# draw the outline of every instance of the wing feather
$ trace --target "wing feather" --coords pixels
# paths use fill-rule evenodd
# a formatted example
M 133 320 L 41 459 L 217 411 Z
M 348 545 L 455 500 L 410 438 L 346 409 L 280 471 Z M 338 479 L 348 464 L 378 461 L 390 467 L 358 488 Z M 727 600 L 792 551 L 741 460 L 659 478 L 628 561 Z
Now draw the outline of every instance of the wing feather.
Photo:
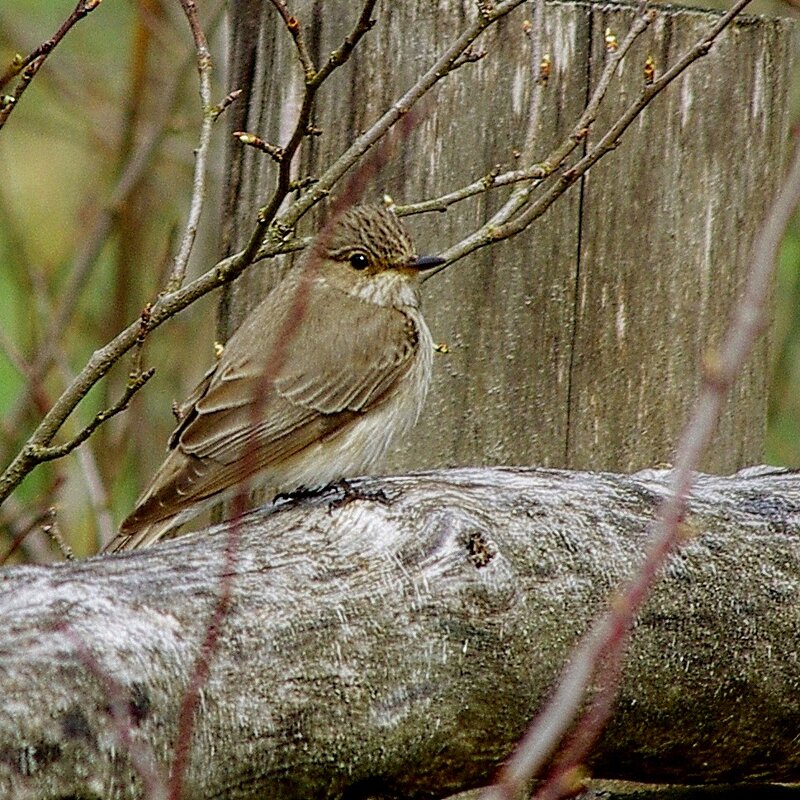
M 361 300 L 315 281 L 309 288 L 303 319 L 284 343 L 279 342 L 288 314 L 294 313 L 297 281 L 287 280 L 278 286 L 245 320 L 229 342 L 215 368 L 208 372 L 184 406 L 184 417 L 170 439 L 171 452 L 123 527 L 129 531 L 177 514 L 298 453 L 315 442 L 332 436 L 381 402 L 412 365 L 419 345 L 416 327 L 410 318 L 398 310 Z M 278 346 L 284 347 L 279 365 L 272 366 Z M 264 374 L 272 367 L 274 376 Z
M 314 441 L 316 428 L 312 424 L 319 416 L 332 417 L 343 413 L 342 422 L 351 420 L 351 412 L 364 413 L 381 400 L 410 367 L 418 346 L 416 327 L 403 312 L 360 300 L 317 283 L 311 285 L 304 317 L 285 344 L 285 353 L 273 376 L 266 376 L 286 313 L 291 313 L 295 286 L 284 292 L 277 290 L 248 318 L 226 349 L 232 358 L 223 357 L 204 394 L 195 402 L 195 416 L 177 438 L 182 451 L 200 458 L 209 457 L 228 464 L 241 459 L 248 448 L 257 448 L 266 454 L 265 468 L 273 458 L 282 458 Z M 253 409 L 260 418 L 253 419 Z

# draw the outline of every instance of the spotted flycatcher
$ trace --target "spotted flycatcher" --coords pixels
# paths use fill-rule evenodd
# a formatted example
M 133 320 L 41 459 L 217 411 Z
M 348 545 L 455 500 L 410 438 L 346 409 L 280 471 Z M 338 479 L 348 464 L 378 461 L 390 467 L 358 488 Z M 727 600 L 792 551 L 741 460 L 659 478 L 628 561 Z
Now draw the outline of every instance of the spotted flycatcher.
M 233 496 L 245 486 L 267 486 L 273 493 L 318 486 L 373 470 L 393 438 L 415 424 L 429 388 L 433 346 L 431 336 L 420 310 L 420 271 L 442 263 L 441 258 L 417 256 L 409 234 L 391 211 L 378 206 L 361 206 L 350 209 L 313 243 L 307 255 L 249 315 L 228 342 L 217 364 L 208 372 L 181 409 L 181 420 L 170 438 L 167 458 L 106 550 L 113 551 L 148 546 L 211 505 Z

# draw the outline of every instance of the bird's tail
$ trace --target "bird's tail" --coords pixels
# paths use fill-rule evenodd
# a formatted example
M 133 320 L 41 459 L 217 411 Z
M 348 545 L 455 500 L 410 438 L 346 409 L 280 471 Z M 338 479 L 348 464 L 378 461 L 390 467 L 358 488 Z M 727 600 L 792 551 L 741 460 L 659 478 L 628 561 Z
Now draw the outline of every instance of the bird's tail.
M 157 542 L 166 534 L 180 526 L 184 520 L 179 518 L 180 514 L 175 516 L 130 528 L 123 526 L 115 537 L 103 549 L 103 553 L 113 553 L 147 547 Z

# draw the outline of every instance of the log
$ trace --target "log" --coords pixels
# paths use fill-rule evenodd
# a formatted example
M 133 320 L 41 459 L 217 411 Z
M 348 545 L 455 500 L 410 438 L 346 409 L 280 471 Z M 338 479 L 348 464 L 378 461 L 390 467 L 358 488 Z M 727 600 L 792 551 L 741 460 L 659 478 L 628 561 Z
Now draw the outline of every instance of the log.
M 235 567 L 221 577 L 231 536 L 224 526 L 137 552 L 46 567 L 20 566 L 0 572 L 0 796 L 12 798 L 142 798 L 145 789 L 108 709 L 124 704 L 130 716 L 126 735 L 166 771 L 174 756 L 179 708 L 223 581 L 232 594 L 192 730 L 185 796 L 240 798 L 403 796 L 442 796 L 488 782 L 548 694 L 574 642 L 642 558 L 646 528 L 666 490 L 667 472 L 652 471 L 628 475 L 499 468 L 456 470 L 354 482 L 350 497 L 337 490 L 303 501 L 278 503 L 245 516 L 237 530 Z M 615 716 L 595 752 L 591 767 L 598 777 L 671 782 L 800 781 L 800 666 L 796 657 L 800 624 L 800 480 L 790 471 L 757 467 L 730 477 L 699 476 L 686 521 L 695 534 L 671 560 L 635 626 Z

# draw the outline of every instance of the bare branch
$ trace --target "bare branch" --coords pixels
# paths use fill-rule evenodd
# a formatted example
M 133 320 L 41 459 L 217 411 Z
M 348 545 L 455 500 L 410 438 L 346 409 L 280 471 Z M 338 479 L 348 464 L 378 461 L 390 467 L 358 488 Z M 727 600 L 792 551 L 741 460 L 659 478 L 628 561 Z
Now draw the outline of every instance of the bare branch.
M 8 68 L 0 77 L 0 89 L 19 74 L 20 78 L 12 93 L 3 97 L 0 103 L 0 130 L 1 130 L 23 94 L 49 55 L 58 45 L 73 26 L 100 5 L 101 0 L 78 0 L 76 7 L 52 37 L 44 42 L 26 57 L 15 56 Z
M 51 511 L 51 507 L 49 506 L 38 513 L 29 518 L 25 519 L 24 523 L 13 527 L 12 530 L 14 536 L 9 547 L 0 557 L 0 566 L 6 564 L 11 557 L 18 549 L 29 534 L 35 530 L 40 528 L 42 522 L 47 519 Z
M 22 416 L 28 412 L 30 398 L 36 387 L 40 385 L 56 357 L 57 349 L 56 345 L 79 305 L 77 298 L 89 283 L 91 272 L 112 230 L 117 212 L 130 196 L 151 164 L 156 151 L 166 132 L 166 123 L 178 97 L 187 70 L 193 61 L 189 55 L 177 70 L 175 76 L 164 92 L 150 128 L 122 167 L 120 175 L 110 194 L 105 206 L 92 223 L 83 240 L 63 288 L 59 293 L 59 302 L 56 308 L 48 314 L 49 323 L 43 337 L 43 346 L 39 348 L 32 363 L 26 389 L 15 406 L 7 415 L 11 427 L 20 427 Z M 215 19 L 215 24 L 219 19 L 219 14 Z
M 232 91 L 227 95 L 223 99 L 219 104 L 215 105 L 212 109 L 213 114 L 215 119 L 223 113 L 231 104 L 237 100 L 242 93 L 242 89 L 237 89 Z
M 525 169 L 515 170 L 500 173 L 498 166 L 486 175 L 470 184 L 435 198 L 414 203 L 396 206 L 395 210 L 398 216 L 408 216 L 435 211 L 444 212 L 452 205 L 464 200 L 492 189 L 515 184 L 523 181 L 540 180 L 550 175 L 549 169 L 539 163 Z
M 701 388 L 677 448 L 670 493 L 660 509 L 643 565 L 611 607 L 592 627 L 571 657 L 554 695 L 527 733 L 515 755 L 502 771 L 497 786 L 485 794 L 487 798 L 518 796 L 529 779 L 536 774 L 554 751 L 575 717 L 603 657 L 618 657 L 624 648 L 633 619 L 648 595 L 665 560 L 681 539 L 692 534 L 682 523 L 689 494 L 702 456 L 709 445 L 719 420 L 723 404 L 746 359 L 768 322 L 766 310 L 779 247 L 788 222 L 800 202 L 800 146 L 798 142 L 790 173 L 752 247 L 750 258 L 751 266 L 742 301 L 735 309 L 733 318 L 718 353 L 707 356 Z M 604 686 L 606 692 L 616 693 L 616 684 Z M 606 710 L 600 723 L 607 718 L 611 703 L 606 703 Z
M 284 149 L 263 140 L 255 134 L 243 131 L 236 131 L 231 135 L 243 144 L 259 150 L 270 156 L 276 163 L 280 163 L 284 159 L 285 153 Z
M 291 35 L 294 42 L 298 57 L 305 76 L 307 80 L 311 79 L 316 73 L 316 69 L 312 59 L 308 51 L 300 22 L 297 18 L 290 14 L 283 0 L 271 0 L 271 2 L 282 18 L 287 29 Z
M 63 536 L 61 532 L 56 513 L 54 508 L 50 508 L 47 517 L 41 522 L 41 529 L 50 540 L 54 543 L 64 560 L 69 561 L 74 561 L 75 557 L 74 552 Z
M 376 0 L 367 0 L 360 16 L 351 34 L 347 36 L 342 46 L 332 53 L 325 65 L 317 72 L 305 72 L 305 89 L 295 128 L 283 150 L 279 165 L 277 182 L 271 198 L 259 212 L 257 224 L 242 255 L 245 262 L 252 262 L 262 244 L 264 237 L 290 190 L 292 183 L 292 161 L 303 139 L 310 134 L 311 113 L 317 93 L 325 80 L 331 75 L 333 71 L 347 61 L 357 43 L 372 27 L 370 16 Z M 293 18 L 297 32 L 290 28 L 297 44 L 300 33 L 300 23 Z
M 501 19 L 524 0 L 507 0 L 496 6 L 488 18 L 482 17 L 467 28 L 421 78 L 364 134 L 282 215 L 270 225 L 262 217 L 244 250 L 224 260 L 189 285 L 164 295 L 153 306 L 150 322 L 151 330 L 208 292 L 235 278 L 257 258 L 263 258 L 298 248 L 303 242 L 289 242 L 291 230 L 302 215 L 329 191 L 360 157 L 387 133 L 433 85 L 446 76 L 456 60 L 488 25 Z M 4 500 L 28 472 L 41 462 L 41 453 L 53 459 L 59 448 L 49 448 L 51 440 L 88 390 L 105 375 L 114 363 L 138 341 L 139 326 L 137 322 L 130 325 L 109 343 L 96 352 L 47 413 L 26 444 L 0 476 L 0 503 Z M 288 168 L 292 156 L 308 127 L 307 113 L 301 112 L 295 132 L 290 142 L 294 150 L 287 148 L 287 158 L 281 163 L 286 192 L 291 185 Z M 341 56 L 331 61 L 328 73 L 341 63 Z M 356 29 L 362 23 L 371 5 L 366 5 Z M 307 93 L 309 113 L 313 92 Z M 351 51 L 350 45 L 342 45 L 346 54 Z
M 417 102 L 421 98 L 452 71 L 453 65 L 486 28 L 508 14 L 521 4 L 524 0 L 507 0 L 497 4 L 487 18 L 481 16 L 468 26 L 417 81 L 414 85 L 392 104 L 370 128 L 359 136 L 320 177 L 318 181 L 282 214 L 275 222 L 276 231 L 290 230 L 307 211 L 329 193 L 347 171 L 406 114 L 410 111 Z M 267 223 L 259 223 L 241 256 L 247 258 L 258 252 L 268 228 Z
M 92 421 L 66 443 L 56 446 L 45 446 L 34 444 L 28 444 L 25 449 L 37 463 L 60 458 L 69 453 L 89 438 L 92 433 L 104 422 L 127 408 L 131 398 L 146 384 L 156 371 L 152 368 L 136 376 L 133 376 L 121 398 L 110 407 L 96 414 Z
M 179 0 L 189 23 L 195 45 L 202 112 L 202 119 L 198 146 L 195 151 L 195 165 L 189 214 L 185 231 L 166 286 L 166 291 L 171 292 L 183 285 L 189 260 L 194 244 L 205 197 L 205 184 L 207 168 L 207 159 L 213 124 L 221 110 L 212 106 L 211 95 L 211 83 L 212 61 L 206 38 L 199 23 L 195 0 Z
M 486 57 L 487 53 L 485 50 L 475 51 L 468 49 L 454 61 L 451 72 L 467 64 L 475 63 Z
M 623 133 L 649 103 L 695 61 L 707 53 L 718 36 L 748 4 L 751 0 L 739 0 L 718 22 L 668 70 L 659 78 L 644 86 L 640 95 L 616 121 L 584 157 L 567 170 L 560 174 L 549 190 L 534 202 L 527 204 L 534 186 L 517 190 L 503 207 L 485 224 L 461 241 L 439 254 L 447 260 L 444 265 L 426 273 L 426 279 L 466 255 L 489 244 L 518 234 L 544 213 L 554 202 L 601 158 L 616 147 Z M 543 164 L 561 164 L 569 153 L 586 134 L 589 125 L 595 119 L 600 100 L 595 104 L 596 92 L 568 140 L 547 159 Z M 639 15 L 626 39 L 632 41 L 631 35 L 637 31 L 636 36 L 652 21 L 652 12 L 644 12 Z M 611 56 L 597 89 L 603 88 L 603 95 L 608 85 L 603 79 L 608 73 L 609 81 L 613 70 L 607 69 L 611 63 L 616 64 L 626 46 L 624 42 Z
M 375 21 L 370 18 L 376 4 L 377 0 L 366 0 L 358 19 L 352 31 L 345 39 L 342 45 L 331 53 L 328 60 L 313 78 L 313 83 L 318 86 L 322 84 L 333 71 L 347 61 L 360 40 L 374 27 Z
M 637 17 L 622 44 L 608 50 L 615 56 L 608 60 L 590 100 L 581 116 L 566 139 L 559 145 L 541 162 L 525 168 L 500 173 L 499 168 L 463 187 L 432 199 L 396 207 L 398 215 L 403 216 L 434 211 L 445 211 L 451 205 L 491 189 L 526 181 L 535 181 L 533 187 L 552 174 L 566 159 L 579 143 L 585 139 L 589 128 L 596 118 L 601 103 L 618 64 L 628 51 L 635 40 L 654 19 L 654 12 L 650 11 Z M 541 82 L 546 81 L 549 71 L 549 61 L 539 52 L 541 48 L 534 43 L 531 59 Z M 533 106 L 529 114 L 529 130 L 539 115 L 534 106 L 540 102 L 537 95 L 532 95 Z M 444 265 L 425 275 L 425 279 L 443 269 Z M 529 26 L 529 30 L 542 27 L 540 22 Z

